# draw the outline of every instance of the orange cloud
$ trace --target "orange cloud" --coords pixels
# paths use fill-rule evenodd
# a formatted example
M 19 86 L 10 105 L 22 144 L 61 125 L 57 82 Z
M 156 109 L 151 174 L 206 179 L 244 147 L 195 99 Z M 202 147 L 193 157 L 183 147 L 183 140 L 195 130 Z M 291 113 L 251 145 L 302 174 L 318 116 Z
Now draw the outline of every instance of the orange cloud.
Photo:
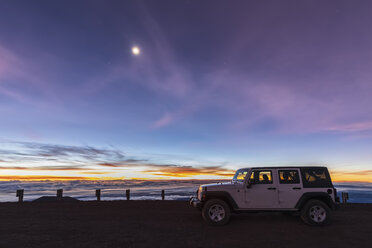
M 119 167 L 123 167 L 123 165 L 115 163 L 101 163 L 97 165 L 108 167 L 112 167 L 115 168 Z
M 368 182 L 372 183 L 372 170 L 352 171 L 344 171 L 334 170 L 336 171 L 331 171 L 331 176 L 334 182 L 346 182 L 348 181 L 353 182 Z
M 148 173 L 149 174 L 158 176 L 175 177 L 185 177 L 202 175 L 215 176 L 232 177 L 235 173 L 235 171 L 223 169 L 222 168 L 217 166 L 211 167 L 199 167 L 199 168 L 188 166 L 170 166 L 172 165 L 164 167 L 157 169 L 149 169 L 144 171 L 144 173 Z

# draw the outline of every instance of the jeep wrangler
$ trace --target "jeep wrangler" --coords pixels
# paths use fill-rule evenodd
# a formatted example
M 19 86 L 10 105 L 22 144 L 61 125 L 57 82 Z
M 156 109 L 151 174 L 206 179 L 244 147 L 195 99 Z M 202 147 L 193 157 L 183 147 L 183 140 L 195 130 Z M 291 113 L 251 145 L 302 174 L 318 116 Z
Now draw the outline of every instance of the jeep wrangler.
M 255 167 L 253 168 L 244 168 L 237 170 L 231 182 L 202 185 L 198 188 L 196 195 L 190 199 L 190 205 L 201 210 L 203 219 L 210 225 L 223 225 L 228 223 L 231 213 L 256 212 L 263 212 L 268 211 L 273 212 L 300 213 L 301 218 L 306 224 L 318 226 L 326 225 L 330 223 L 330 210 L 338 208 L 339 202 L 336 190 L 333 185 L 327 167 Z

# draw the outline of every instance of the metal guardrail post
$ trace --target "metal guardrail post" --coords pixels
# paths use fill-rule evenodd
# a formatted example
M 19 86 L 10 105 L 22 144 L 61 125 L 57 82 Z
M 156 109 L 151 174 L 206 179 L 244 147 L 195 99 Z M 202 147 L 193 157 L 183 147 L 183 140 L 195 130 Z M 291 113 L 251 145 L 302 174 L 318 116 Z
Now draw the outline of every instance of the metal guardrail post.
M 101 199 L 101 189 L 96 189 L 96 193 L 97 201 L 100 201 Z
M 63 196 L 63 189 L 58 189 L 57 192 L 57 198 L 58 200 L 62 200 Z
M 127 200 L 130 200 L 130 189 L 127 189 L 126 192 L 126 196 Z
M 20 189 L 16 191 L 16 195 L 18 198 L 18 202 L 21 203 L 23 202 L 24 190 L 25 189 Z

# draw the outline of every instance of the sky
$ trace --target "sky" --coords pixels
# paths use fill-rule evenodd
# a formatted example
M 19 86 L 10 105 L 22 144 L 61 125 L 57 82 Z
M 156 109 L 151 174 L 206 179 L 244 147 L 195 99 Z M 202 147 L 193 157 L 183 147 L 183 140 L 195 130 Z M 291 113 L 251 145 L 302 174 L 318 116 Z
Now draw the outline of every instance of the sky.
M 329 167 L 333 180 L 372 182 L 372 87 L 372 1 L 323 0 L 306 1 L 219 1 L 163 1 L 13 1 L 3 0 L 0 4 L 0 180 L 29 179 L 127 179 L 134 178 L 157 179 L 186 178 L 201 179 L 230 177 L 237 168 L 255 166 L 294 166 L 323 165 Z

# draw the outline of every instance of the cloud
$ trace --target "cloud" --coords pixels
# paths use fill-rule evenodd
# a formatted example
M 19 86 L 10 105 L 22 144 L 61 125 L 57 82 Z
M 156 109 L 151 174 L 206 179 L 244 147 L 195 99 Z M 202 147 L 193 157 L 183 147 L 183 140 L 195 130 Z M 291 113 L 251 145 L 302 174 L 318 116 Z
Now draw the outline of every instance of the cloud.
M 89 177 L 69 176 L 28 176 L 20 176 L 16 175 L 6 176 L 0 175 L 0 180 L 41 180 L 86 180 L 90 179 L 88 180 L 94 179 Z
M 88 146 L 73 146 L 53 144 L 47 144 L 31 142 L 1 142 L 7 149 L 0 149 L 0 153 L 3 161 L 0 170 L 13 170 L 36 171 L 71 171 L 71 172 L 84 170 L 91 171 L 96 170 L 95 165 L 102 163 L 115 163 L 119 161 L 125 161 L 128 163 L 132 163 L 137 160 L 130 158 L 126 158 L 123 152 L 117 149 L 109 148 L 100 148 Z
M 123 168 L 132 168 L 139 167 L 143 173 L 159 176 L 172 177 L 187 177 L 199 175 L 220 176 L 226 176 L 230 177 L 234 175 L 235 171 L 226 169 L 222 166 L 186 166 L 174 164 L 161 164 L 141 162 L 139 159 L 137 162 L 129 163 L 124 162 L 126 161 L 115 163 L 102 163 L 98 165 L 106 167 Z
M 201 175 L 216 176 L 232 176 L 235 172 L 218 165 L 211 166 L 199 165 L 189 166 L 169 163 L 154 163 L 151 159 L 145 158 L 129 157 L 120 150 L 107 148 L 99 148 L 88 146 L 71 146 L 30 142 L 12 142 L 13 149 L 6 149 L 0 150 L 0 154 L 7 159 L 3 166 L 0 166 L 0 170 L 29 171 L 49 171 L 52 173 L 55 171 L 70 171 L 76 173 L 82 174 L 86 172 L 85 174 L 109 174 L 106 168 L 113 168 L 112 173 L 117 173 L 120 169 L 131 170 L 141 173 L 163 177 L 189 177 Z M 101 172 L 100 167 L 106 169 Z
M 3 46 L 0 43 L 0 80 L 3 81 L 5 79 L 16 76 L 22 74 L 19 70 L 20 66 L 22 68 L 20 60 L 17 55 L 16 55 L 8 49 L 7 49 Z M 16 100 L 20 102 L 27 102 L 26 97 L 22 94 L 17 91 L 11 89 L 7 87 L 6 86 L 2 81 L 0 85 L 0 94 L 1 94 Z
M 100 148 L 88 146 L 71 146 L 50 144 L 19 142 L 12 142 L 7 144 L 15 146 L 0 150 L 2 160 L 0 170 L 19 171 L 25 172 L 32 171 L 49 172 L 48 175 L 18 177 L 20 176 L 4 176 L 0 177 L 1 180 L 12 179 L 17 179 L 22 178 L 26 180 L 33 179 L 50 179 L 59 178 L 54 173 L 58 171 L 68 173 L 78 174 L 76 178 L 69 174 L 59 179 L 67 180 L 72 180 L 78 178 L 81 174 L 92 175 L 96 175 L 115 174 L 121 172 L 129 172 L 133 171 L 144 175 L 157 177 L 176 178 L 201 176 L 218 177 L 232 177 L 236 171 L 226 168 L 225 164 L 216 164 L 208 166 L 204 164 L 187 165 L 183 164 L 155 162 L 152 158 L 128 157 L 122 150 L 107 148 Z M 340 171 L 336 170 L 331 172 L 336 181 L 371 181 L 372 170 L 354 171 Z M 159 157 L 155 160 L 159 161 Z
M 116 167 L 114 168 L 123 167 L 130 167 L 135 166 L 139 164 L 141 164 L 148 161 L 147 159 L 125 159 L 127 160 L 123 160 L 116 162 L 109 162 L 99 163 L 96 165 L 107 167 Z
M 81 167 L 77 167 L 71 166 L 70 167 L 66 166 L 38 166 L 34 167 L 16 166 L 12 166 L 6 167 L 2 166 L 1 165 L 0 170 L 24 170 L 43 171 L 78 171 L 82 169 Z M 87 169 L 86 167 L 85 169 Z
M 154 128 L 159 128 L 169 125 L 173 120 L 174 122 L 174 117 L 169 113 L 165 113 L 163 117 L 156 121 L 154 123 L 152 126 Z
M 372 175 L 372 170 L 362 170 L 360 171 L 334 171 L 331 173 L 338 174 L 345 174 L 350 175 L 367 176 Z
M 372 170 L 364 170 L 362 171 L 354 172 L 351 174 L 358 175 L 372 175 Z
M 0 94 L 4 95 L 19 102 L 26 104 L 30 104 L 38 106 L 49 106 L 55 100 L 56 96 L 55 90 L 50 82 L 46 79 L 45 70 L 45 66 L 51 65 L 50 61 L 43 61 L 46 60 L 50 60 L 45 58 L 43 52 L 38 52 L 38 61 L 33 56 L 32 60 L 9 48 L 0 43 Z M 49 102 L 44 104 L 39 100 L 45 99 Z M 39 58 L 44 57 L 43 60 Z M 31 91 L 34 95 L 30 94 Z
M 73 146 L 59 145 L 51 144 L 29 143 L 23 143 L 23 145 L 29 148 L 36 150 L 38 155 L 46 157 L 64 157 L 68 156 L 75 155 L 86 157 L 91 157 L 108 156 L 112 157 L 116 159 L 122 159 L 125 157 L 123 153 L 119 151 L 115 150 L 101 149 L 95 148 L 88 146 Z
M 4 77 L 10 74 L 11 74 L 15 73 L 16 69 L 16 67 L 20 62 L 18 57 L 12 52 L 11 51 L 0 44 L 0 77 Z
M 358 132 L 363 131 L 372 130 L 372 121 L 366 121 L 364 122 L 358 122 L 347 124 L 336 125 L 328 128 L 329 131 L 344 132 Z
M 225 168 L 218 166 L 213 166 L 207 167 L 208 166 L 195 167 L 189 166 L 167 165 L 152 165 L 151 164 L 150 169 L 145 169 L 144 172 L 149 174 L 158 176 L 175 177 L 180 177 L 200 175 L 219 176 L 227 177 L 225 176 L 231 177 L 234 175 L 235 171 L 230 170 L 226 170 Z
M 121 167 L 125 167 L 126 165 L 122 163 L 99 163 L 98 165 L 106 167 L 111 167 L 116 168 Z
M 77 173 L 82 174 L 84 175 L 87 174 L 96 175 L 100 175 L 111 174 L 114 172 L 102 171 L 82 171 Z
M 336 170 L 331 170 L 331 176 L 334 181 L 345 182 L 350 181 L 350 182 L 354 181 L 365 182 L 372 182 L 372 170 L 362 170 L 358 171 L 348 170 L 340 170 L 334 169 Z
M 10 145 L 15 146 L 13 149 L 1 149 L 0 153 L 3 157 L 7 158 L 7 162 L 32 161 L 62 161 L 75 163 L 88 162 L 111 161 L 120 161 L 124 159 L 125 155 L 120 151 L 116 149 L 101 148 L 97 148 L 88 146 L 72 146 L 52 144 L 46 144 L 30 142 L 11 142 Z

